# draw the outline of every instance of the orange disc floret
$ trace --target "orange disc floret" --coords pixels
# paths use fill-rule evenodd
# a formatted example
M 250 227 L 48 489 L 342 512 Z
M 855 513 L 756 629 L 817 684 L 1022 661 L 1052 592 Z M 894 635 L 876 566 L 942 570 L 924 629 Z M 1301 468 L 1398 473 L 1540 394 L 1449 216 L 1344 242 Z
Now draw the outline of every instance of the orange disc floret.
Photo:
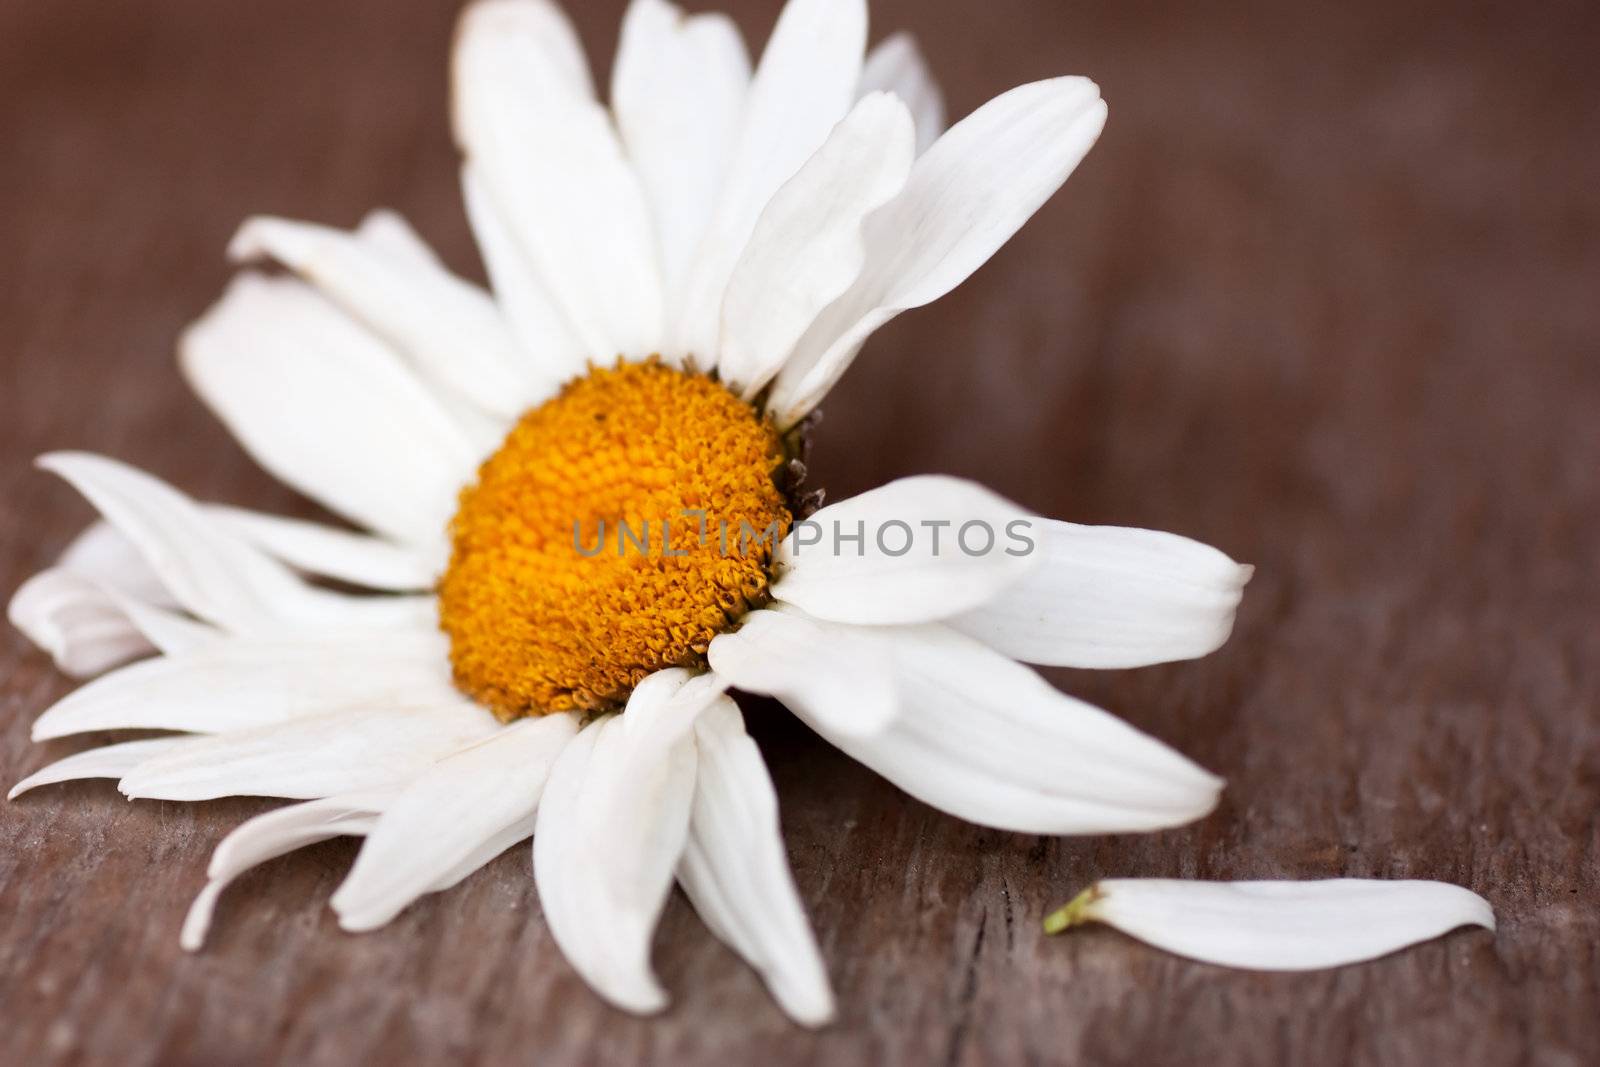
M 677 370 L 654 360 L 593 369 L 521 419 L 463 492 L 451 527 L 452 557 L 439 587 L 440 623 L 450 639 L 455 684 L 504 719 L 567 710 L 616 708 L 645 676 L 669 666 L 701 666 L 710 640 L 765 600 L 772 549 L 790 527 L 791 513 L 775 478 L 786 457 L 772 422 L 709 376 Z

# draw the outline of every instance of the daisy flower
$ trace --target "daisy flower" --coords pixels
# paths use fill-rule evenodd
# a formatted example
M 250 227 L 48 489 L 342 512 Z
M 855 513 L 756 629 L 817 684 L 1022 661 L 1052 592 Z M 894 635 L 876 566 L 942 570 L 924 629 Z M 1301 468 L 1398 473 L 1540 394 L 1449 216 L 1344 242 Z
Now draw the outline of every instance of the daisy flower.
M 834 1000 L 784 855 L 773 787 L 730 690 L 775 697 L 831 743 L 920 799 L 976 824 L 1045 835 L 1145 831 L 1184 824 L 1212 810 L 1222 782 L 1167 746 L 1048 685 L 1028 664 L 1121 668 L 1202 656 L 1226 640 L 1249 570 L 1212 548 L 1170 534 L 1045 520 L 969 481 L 915 476 L 822 508 L 803 477 L 810 416 L 878 326 L 949 291 L 979 267 L 1069 177 L 1107 118 L 1096 85 L 1073 76 L 1018 87 L 945 130 L 939 93 L 909 37 L 895 35 L 868 53 L 861 0 L 790 0 L 755 70 L 731 21 L 638 0 L 628 10 L 606 107 L 568 20 L 543 0 L 481 0 L 462 14 L 453 63 L 453 116 L 465 203 L 493 292 L 454 275 L 397 215 L 377 211 L 352 231 L 268 217 L 246 221 L 229 249 L 235 259 L 284 269 L 245 271 L 181 340 L 181 363 L 191 385 L 262 467 L 365 532 L 197 502 L 157 479 L 102 456 L 58 452 L 39 461 L 85 495 L 103 517 L 11 601 L 10 618 L 75 677 L 97 676 L 36 720 L 38 741 L 102 730 L 163 731 L 65 757 L 14 787 L 109 776 L 128 797 L 191 802 L 242 794 L 297 801 L 247 821 L 220 843 L 181 937 L 198 948 L 220 892 L 248 867 L 334 835 L 366 838 L 332 905 L 345 930 L 371 930 L 530 837 L 543 916 L 571 964 L 614 1005 L 649 1013 L 667 1002 L 648 961 L 652 930 L 674 883 L 800 1023 L 828 1021 Z

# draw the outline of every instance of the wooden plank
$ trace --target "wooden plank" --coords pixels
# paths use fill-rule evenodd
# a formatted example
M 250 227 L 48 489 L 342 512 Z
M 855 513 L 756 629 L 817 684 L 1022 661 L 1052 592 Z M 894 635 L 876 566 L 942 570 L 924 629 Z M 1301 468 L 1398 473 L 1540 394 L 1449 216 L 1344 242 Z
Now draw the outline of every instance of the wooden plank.
M 1588 54 L 1600 25 L 1593 5 L 1235 7 L 903 0 L 874 6 L 875 26 L 916 28 L 960 114 L 1013 83 L 1070 71 L 1095 75 L 1113 106 L 1108 134 L 1063 195 L 956 296 L 884 329 L 827 409 L 815 466 L 835 497 L 914 471 L 967 474 L 1051 515 L 1179 530 L 1259 565 L 1233 642 L 1208 661 L 1134 672 L 1057 674 L 1062 687 L 1116 710 L 1229 778 L 1224 806 L 1196 827 L 1152 836 L 1050 841 L 971 828 L 908 799 L 798 728 L 775 704 L 751 715 L 778 782 L 792 859 L 843 1007 L 840 1024 L 816 1035 L 794 1029 L 679 898 L 668 907 L 654 957 L 675 1006 L 648 1022 L 609 1011 L 574 977 L 543 928 L 524 847 L 373 935 L 342 935 L 324 904 L 355 852 L 349 841 L 315 847 L 251 873 L 225 895 L 210 947 L 186 957 L 176 932 L 216 840 L 264 802 L 126 803 L 104 782 L 52 787 L 6 807 L 0 830 L 0 1062 L 206 1063 L 400 1061 L 1255 1064 L 1588 1062 L 1600 1047 L 1600 626 L 1599 456 L 1600 72 Z M 240 4 L 61 1 L 0 6 L 0 339 L 0 591 L 46 564 L 90 513 L 63 487 L 26 466 L 30 455 L 68 445 L 124 456 L 201 496 L 308 515 L 308 506 L 255 470 L 181 386 L 170 356 L 175 336 L 227 279 L 221 248 L 240 217 L 265 210 L 348 225 L 377 203 L 401 208 L 463 270 L 474 271 L 445 121 L 444 64 L 453 14 L 448 3 Z M 1102 929 L 1046 940 L 1037 921 L 1088 881 L 1105 876 L 1314 877 L 1340 875 L 1448 878 L 1488 895 L 1503 919 L 1499 935 L 1466 931 L 1370 965 L 1302 977 L 1234 973 L 1174 959 Z M 71 686 L 9 629 L 0 640 L 0 775 L 7 783 L 84 742 L 29 743 L 26 723 Z M 603 72 L 622 4 L 584 4 L 579 20 Z M 747 31 L 765 34 L 777 4 L 749 2 L 736 11 Z

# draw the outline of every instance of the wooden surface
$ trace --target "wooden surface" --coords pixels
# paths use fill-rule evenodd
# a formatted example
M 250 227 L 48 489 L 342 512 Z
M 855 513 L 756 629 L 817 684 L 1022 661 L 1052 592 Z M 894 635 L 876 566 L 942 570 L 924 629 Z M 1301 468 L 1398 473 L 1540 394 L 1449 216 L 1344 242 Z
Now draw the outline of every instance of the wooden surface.
M 1589 2 L 1419 7 L 1362 2 L 1311 6 L 906 0 L 875 5 L 877 31 L 914 24 L 961 114 L 1011 84 L 1068 71 L 1096 76 L 1112 106 L 1107 135 L 1065 191 L 967 287 L 881 332 L 829 405 L 815 460 L 835 497 L 914 471 L 968 474 L 1048 514 L 1186 532 L 1259 566 L 1231 644 L 1205 662 L 1056 680 L 1178 746 L 1230 780 L 1223 806 L 1199 826 L 1153 836 L 1051 841 L 974 829 L 913 802 L 764 705 L 751 716 L 778 783 L 792 860 L 843 1008 L 840 1024 L 815 1036 L 788 1025 L 756 980 L 674 899 L 654 955 L 674 1007 L 646 1022 L 605 1009 L 563 962 L 541 920 L 525 847 L 369 936 L 341 934 L 324 903 L 356 851 L 339 840 L 267 865 L 227 892 L 207 951 L 182 955 L 176 934 L 214 843 L 265 802 L 127 803 L 105 782 L 49 788 L 0 809 L 0 1063 L 451 1062 L 1462 1064 L 1592 1064 L 1600 1054 L 1600 263 L 1600 17 Z M 0 1 L 0 591 L 47 564 L 90 512 L 27 460 L 50 447 L 85 447 L 129 458 L 203 497 L 312 514 L 253 467 L 180 385 L 171 355 L 175 334 L 221 290 L 225 239 L 244 214 L 271 211 L 348 225 L 377 203 L 403 209 L 460 269 L 477 272 L 457 198 L 443 95 L 450 3 Z M 1171 958 L 1104 929 L 1042 938 L 1044 912 L 1099 875 L 1234 877 L 1404 876 L 1457 880 L 1487 895 L 1502 917 L 1499 935 L 1470 930 L 1365 966 L 1299 977 L 1230 972 Z M 0 776 L 8 783 L 84 742 L 28 743 L 27 723 L 70 685 L 9 629 L 0 640 Z M 591 54 L 608 66 L 621 0 L 580 11 Z M 737 11 L 748 33 L 765 36 L 777 0 L 752 0 Z

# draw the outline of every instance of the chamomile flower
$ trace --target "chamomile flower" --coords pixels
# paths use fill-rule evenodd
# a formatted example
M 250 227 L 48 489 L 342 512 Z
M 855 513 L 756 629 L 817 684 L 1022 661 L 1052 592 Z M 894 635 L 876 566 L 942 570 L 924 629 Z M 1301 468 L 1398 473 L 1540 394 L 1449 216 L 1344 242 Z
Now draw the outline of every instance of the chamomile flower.
M 221 890 L 249 866 L 334 835 L 366 838 L 332 905 L 346 930 L 370 930 L 529 837 L 543 915 L 571 964 L 613 1004 L 646 1013 L 666 1003 L 648 962 L 652 930 L 675 881 L 711 929 L 754 966 L 795 1020 L 818 1025 L 834 1013 L 830 987 L 784 856 L 773 787 L 730 690 L 776 697 L 826 739 L 919 799 L 984 826 L 1048 835 L 1142 831 L 1183 824 L 1213 809 L 1221 781 L 1161 743 L 1050 686 L 1028 664 L 1123 668 L 1204 655 L 1225 641 L 1249 571 L 1212 548 L 1170 534 L 1045 520 L 969 481 L 915 476 L 822 508 L 803 478 L 807 419 L 879 325 L 945 294 L 979 267 L 1066 179 L 1100 134 L 1107 112 L 1092 81 L 1068 77 L 1017 87 L 944 131 L 940 95 L 908 37 L 892 37 L 865 56 L 866 14 L 861 0 L 790 0 L 754 72 L 731 21 L 639 0 L 627 12 L 607 108 L 567 20 L 543 0 L 481 0 L 462 15 L 454 60 L 454 113 L 465 203 L 494 291 L 453 276 L 400 218 L 380 211 L 351 232 L 268 217 L 245 222 L 230 252 L 287 269 L 244 272 L 181 340 L 182 368 L 199 395 L 265 469 L 366 532 L 209 505 L 109 458 L 61 452 L 39 462 L 80 490 L 104 518 L 13 598 L 11 619 L 85 684 L 38 718 L 36 740 L 122 728 L 168 732 L 70 755 L 16 786 L 110 776 L 129 797 L 187 801 L 253 794 L 298 802 L 246 821 L 220 844 L 181 937 L 197 948 Z

